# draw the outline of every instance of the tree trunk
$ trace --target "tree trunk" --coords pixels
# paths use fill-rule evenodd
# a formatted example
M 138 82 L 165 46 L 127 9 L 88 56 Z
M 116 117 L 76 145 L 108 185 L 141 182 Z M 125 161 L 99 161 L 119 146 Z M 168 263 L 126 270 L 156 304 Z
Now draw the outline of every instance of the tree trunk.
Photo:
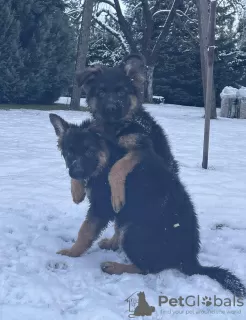
M 200 53 L 201 71 L 202 79 L 203 89 L 204 107 L 206 104 L 206 72 L 207 60 L 207 56 L 205 53 L 208 44 L 207 41 L 207 28 L 209 19 L 208 12 L 208 0 L 197 0 L 196 3 L 197 3 L 198 15 L 199 38 L 200 40 Z
M 207 71 L 206 75 L 207 79 L 206 90 L 206 94 L 205 117 L 204 137 L 203 150 L 203 158 L 202 167 L 207 170 L 208 167 L 208 157 L 209 147 L 210 127 L 211 109 L 212 105 L 213 95 L 213 88 L 214 90 L 213 83 L 214 79 L 213 75 L 214 65 L 215 38 L 216 11 L 216 1 L 211 1 L 211 9 L 208 27 L 208 37 L 207 60 L 208 62 L 207 67 Z
M 204 108 L 206 105 L 206 95 L 207 77 L 207 73 L 208 63 L 207 59 L 208 41 L 208 34 L 209 12 L 209 4 L 208 0 L 196 0 L 196 2 L 198 13 L 199 36 L 200 40 L 200 51 L 201 71 L 203 88 Z M 213 119 L 217 118 L 216 107 L 215 89 L 214 84 L 214 79 L 213 82 L 213 88 L 212 90 L 213 94 L 213 98 L 211 101 L 212 104 L 211 109 L 211 118 Z
M 147 66 L 146 75 L 146 102 L 148 103 L 152 103 L 153 101 L 153 82 L 154 66 Z
M 216 101 L 216 94 L 215 90 L 214 79 L 213 80 L 212 87 L 213 85 L 212 94 L 212 100 L 211 111 L 210 118 L 213 119 L 217 119 Z
M 94 0 L 85 0 L 84 5 L 82 19 L 79 36 L 78 42 L 77 53 L 75 72 L 73 82 L 73 87 L 70 108 L 74 110 L 79 110 L 80 106 L 81 89 L 78 85 L 78 84 L 76 80 L 76 74 L 81 72 L 85 69 L 86 63 L 86 59 L 88 51 L 91 25 L 93 10 L 93 6 Z

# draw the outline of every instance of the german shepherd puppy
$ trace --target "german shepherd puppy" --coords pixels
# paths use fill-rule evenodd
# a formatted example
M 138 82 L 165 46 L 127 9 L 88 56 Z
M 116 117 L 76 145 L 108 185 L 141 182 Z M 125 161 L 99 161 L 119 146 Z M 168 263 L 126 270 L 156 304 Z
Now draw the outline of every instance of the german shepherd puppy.
M 128 176 L 125 183 L 126 195 L 127 200 L 120 212 L 116 214 L 111 205 L 111 192 L 108 180 L 108 176 L 112 166 L 124 156 L 125 150 L 120 148 L 113 142 L 91 128 L 91 121 L 86 121 L 80 126 L 69 124 L 57 115 L 51 114 L 50 119 L 58 137 L 58 143 L 72 178 L 86 181 L 86 187 L 89 197 L 90 205 L 86 219 L 81 228 L 77 240 L 72 248 L 68 250 L 77 255 L 84 253 L 107 225 L 110 220 L 115 220 L 115 224 L 120 236 L 114 249 L 120 244 L 131 262 L 131 264 L 124 264 L 113 262 L 106 262 L 101 265 L 102 270 L 108 274 L 137 273 L 157 273 L 165 269 L 175 268 L 188 275 L 198 274 L 205 275 L 218 281 L 225 289 L 229 289 L 233 294 L 239 297 L 246 297 L 246 289 L 237 277 L 227 270 L 217 267 L 207 267 L 201 266 L 198 260 L 200 245 L 199 228 L 196 214 L 191 199 L 176 174 L 170 171 L 164 164 L 162 158 L 155 153 L 150 139 L 145 138 L 145 151 L 142 155 L 141 162 L 137 163 Z M 99 246 L 111 248 L 112 239 L 101 242 Z
M 104 66 L 97 65 L 86 69 L 84 73 L 77 75 L 77 81 L 83 88 L 86 93 L 88 106 L 96 124 L 101 126 L 103 131 L 113 138 L 118 135 L 118 144 L 126 150 L 124 157 L 112 167 L 109 176 L 109 181 L 112 193 L 112 203 L 113 207 L 116 212 L 120 211 L 125 202 L 125 189 L 124 184 L 126 177 L 132 170 L 137 163 L 141 161 L 142 150 L 142 137 L 146 136 L 152 141 L 155 152 L 163 159 L 163 162 L 173 173 L 178 174 L 178 165 L 173 156 L 166 136 L 162 129 L 145 109 L 142 104 L 143 91 L 145 76 L 145 65 L 142 55 L 133 54 L 126 57 L 119 66 L 108 68 Z M 83 197 L 77 187 L 74 180 L 72 184 L 73 187 L 72 194 L 77 203 Z M 117 130 L 125 126 L 125 130 L 121 131 L 121 135 Z

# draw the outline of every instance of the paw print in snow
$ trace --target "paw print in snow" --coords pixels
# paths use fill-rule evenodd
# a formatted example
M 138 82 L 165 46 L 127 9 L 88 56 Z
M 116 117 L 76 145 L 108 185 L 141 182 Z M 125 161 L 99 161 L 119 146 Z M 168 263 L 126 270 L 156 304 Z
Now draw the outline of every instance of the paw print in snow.
M 60 271 L 64 271 L 68 270 L 68 265 L 66 263 L 59 261 L 51 261 L 46 264 L 47 269 L 53 272 Z
M 208 297 L 206 296 L 202 298 L 203 302 L 202 300 L 202 304 L 206 306 L 207 307 L 211 306 L 212 305 L 212 301 L 211 297 Z

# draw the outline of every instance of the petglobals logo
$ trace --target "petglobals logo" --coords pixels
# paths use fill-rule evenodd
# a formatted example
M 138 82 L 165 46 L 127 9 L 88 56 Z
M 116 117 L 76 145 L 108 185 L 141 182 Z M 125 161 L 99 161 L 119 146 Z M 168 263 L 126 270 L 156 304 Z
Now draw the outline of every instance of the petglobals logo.
M 199 296 L 201 295 L 196 296 L 190 295 L 191 296 L 184 297 L 180 296 L 179 298 L 171 298 L 167 296 L 159 296 L 159 306 L 178 307 L 197 307 L 202 306 L 211 307 L 209 306 L 218 307 L 242 307 L 244 306 L 244 302 L 242 298 L 238 298 L 234 296 L 233 299 L 227 298 L 222 299 L 215 295 L 210 297 L 206 296 Z
M 128 316 L 129 318 L 142 317 L 147 317 L 152 315 L 156 310 L 156 308 L 148 303 L 147 300 L 145 293 L 146 292 L 141 291 L 140 292 L 136 292 L 131 295 L 125 300 L 128 304 L 128 310 L 129 314 Z
M 155 300 L 152 296 L 152 302 L 151 304 L 148 296 L 147 298 L 144 291 L 137 291 L 132 294 L 124 301 L 128 303 L 128 318 L 149 317 L 155 317 L 161 320 L 166 318 L 166 314 L 173 315 L 178 315 L 182 314 L 187 316 L 192 314 L 201 315 L 201 314 L 205 315 L 221 314 L 226 315 L 237 315 L 241 314 L 243 310 L 241 308 L 245 305 L 244 299 L 233 296 L 233 298 L 222 298 L 216 295 L 210 296 L 192 295 L 176 297 L 171 297 L 164 295 L 156 296 L 157 300 L 155 304 Z

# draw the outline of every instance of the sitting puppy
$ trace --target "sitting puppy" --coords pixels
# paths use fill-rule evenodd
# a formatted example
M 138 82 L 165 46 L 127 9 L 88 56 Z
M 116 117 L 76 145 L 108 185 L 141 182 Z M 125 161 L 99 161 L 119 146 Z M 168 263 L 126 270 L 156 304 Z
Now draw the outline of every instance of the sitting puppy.
M 58 144 L 67 165 L 71 178 L 85 181 L 90 204 L 86 219 L 79 232 L 78 239 L 70 250 L 70 256 L 83 254 L 107 225 L 110 220 L 114 220 L 119 233 L 120 244 L 131 262 L 131 264 L 122 264 L 114 262 L 106 262 L 102 264 L 102 270 L 108 274 L 137 273 L 157 273 L 165 269 L 175 268 L 188 275 L 198 274 L 205 275 L 216 280 L 225 288 L 230 290 L 235 296 L 242 297 L 246 295 L 246 289 L 237 277 L 227 270 L 217 267 L 204 267 L 199 264 L 198 257 L 200 246 L 198 222 L 194 208 L 189 196 L 177 176 L 165 167 L 162 160 L 153 150 L 151 141 L 146 138 L 145 142 L 145 153 L 141 155 L 141 160 L 127 177 L 125 185 L 127 203 L 117 215 L 113 209 L 111 202 L 111 193 L 108 178 L 111 167 L 124 156 L 125 151 L 112 141 L 95 130 L 88 119 L 80 126 L 69 124 L 57 115 L 51 114 L 50 119 L 58 137 Z M 114 241 L 105 239 L 100 243 L 104 249 L 106 242 L 109 250 Z M 117 249 L 116 245 L 113 249 Z

